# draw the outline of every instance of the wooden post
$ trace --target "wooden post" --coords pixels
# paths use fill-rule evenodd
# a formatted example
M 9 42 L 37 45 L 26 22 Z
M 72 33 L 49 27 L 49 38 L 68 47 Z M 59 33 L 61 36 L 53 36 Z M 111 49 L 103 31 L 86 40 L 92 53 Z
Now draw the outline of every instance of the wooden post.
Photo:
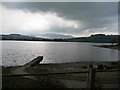
M 90 65 L 89 68 L 88 81 L 88 90 L 94 90 L 95 88 L 95 68 L 94 70 L 93 65 Z

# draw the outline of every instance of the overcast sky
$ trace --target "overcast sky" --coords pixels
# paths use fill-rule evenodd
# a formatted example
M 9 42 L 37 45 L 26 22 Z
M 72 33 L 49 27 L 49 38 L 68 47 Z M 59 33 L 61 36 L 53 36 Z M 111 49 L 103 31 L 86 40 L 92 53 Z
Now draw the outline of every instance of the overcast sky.
M 12 33 L 29 34 L 27 35 L 34 34 L 54 33 L 60 34 L 78 36 L 88 36 L 92 34 L 96 34 L 100 33 L 105 34 L 118 34 L 118 3 L 116 2 L 71 2 L 26 2 L 27 3 L 23 2 L 4 2 L 0 8 L 0 15 L 2 12 L 2 33 Z

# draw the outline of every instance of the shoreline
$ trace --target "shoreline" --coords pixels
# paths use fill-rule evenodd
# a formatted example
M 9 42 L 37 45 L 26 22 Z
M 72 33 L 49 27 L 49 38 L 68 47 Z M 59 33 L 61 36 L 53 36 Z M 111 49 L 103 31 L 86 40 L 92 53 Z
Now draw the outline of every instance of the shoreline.
M 40 65 L 44 66 L 48 65 L 48 66 L 61 65 L 69 65 L 72 64 L 70 65 L 75 64 L 80 64 L 89 65 L 94 64 L 92 65 L 97 64 L 102 64 L 115 63 L 113 62 L 118 63 L 120 63 L 120 61 L 116 61 L 118 60 L 114 61 L 82 61 L 74 62 L 60 63 L 38 63 L 40 64 L 35 66 L 42 66 Z M 25 65 L 17 65 L 19 66 L 0 66 L 0 67 L 4 68 L 5 67 L 5 68 L 10 67 L 21 67 Z
M 98 47 L 111 49 L 120 50 L 120 46 L 116 45 L 92 45 Z
M 94 65 L 97 66 L 101 65 L 109 69 L 119 69 L 120 65 L 120 61 L 103 61 L 101 62 L 78 62 L 66 63 L 62 63 L 48 64 L 39 64 L 33 67 L 26 67 L 29 72 L 28 68 L 29 69 L 30 68 L 34 68 L 34 69 L 38 68 L 43 69 L 57 69 L 55 70 L 59 69 L 64 70 L 65 69 L 66 70 L 71 68 L 72 70 L 79 69 L 88 69 L 86 68 L 90 65 Z M 1 69 L 2 67 L 3 71 L 3 75 L 5 73 L 6 74 L 8 70 L 8 75 L 11 71 L 12 74 L 12 70 L 14 70 L 18 68 L 25 66 L 23 65 L 21 66 L 9 66 L 5 67 L 7 66 L 3 67 L 5 66 L 0 66 Z M 40 72 L 35 72 L 38 73 Z

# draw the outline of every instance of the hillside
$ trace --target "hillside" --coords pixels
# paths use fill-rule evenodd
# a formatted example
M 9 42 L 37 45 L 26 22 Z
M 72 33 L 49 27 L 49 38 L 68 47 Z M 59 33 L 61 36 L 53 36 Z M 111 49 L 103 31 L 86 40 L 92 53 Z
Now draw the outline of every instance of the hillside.
M 96 35 L 92 35 L 89 37 L 80 37 L 66 40 L 69 41 L 71 41 L 76 42 L 74 41 L 79 42 L 88 42 L 101 43 L 118 43 L 120 40 L 120 35 L 110 35 L 98 34 L 94 34 Z
M 59 38 L 52 39 L 50 38 L 46 39 L 48 38 L 38 37 L 29 36 L 17 34 L 11 34 L 9 35 L 0 35 L 0 39 L 3 40 L 16 40 L 31 41 L 56 41 L 61 42 L 59 41 L 66 42 L 87 42 L 102 43 L 116 43 L 120 42 L 120 35 L 112 35 L 98 34 L 92 35 L 89 37 L 80 37 L 74 38 L 68 39 L 70 38 L 66 39 L 57 39 Z
M 17 40 L 30 41 L 37 41 L 44 40 L 44 38 L 40 38 L 29 36 L 17 34 L 12 34 L 8 35 L 0 35 L 0 39 L 3 40 Z

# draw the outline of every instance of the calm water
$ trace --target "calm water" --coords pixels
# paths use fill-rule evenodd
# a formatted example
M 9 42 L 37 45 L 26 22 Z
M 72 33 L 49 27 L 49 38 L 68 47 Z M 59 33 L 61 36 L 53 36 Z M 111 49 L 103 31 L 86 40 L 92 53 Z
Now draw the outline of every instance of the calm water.
M 2 43 L 2 48 L 0 48 L 2 51 L 2 55 L 0 55 L 0 59 L 2 59 L 2 65 L 5 66 L 11 66 L 22 65 L 32 60 L 36 57 L 41 55 L 44 56 L 44 60 L 40 63 L 63 63 L 70 62 L 87 61 L 117 61 L 118 59 L 118 50 L 109 49 L 96 47 L 92 46 L 92 44 L 91 43 L 87 43 L 71 42 L 44 42 L 20 41 L 1 41 L 0 43 Z M 94 43 L 93 43 L 94 45 L 96 44 Z

